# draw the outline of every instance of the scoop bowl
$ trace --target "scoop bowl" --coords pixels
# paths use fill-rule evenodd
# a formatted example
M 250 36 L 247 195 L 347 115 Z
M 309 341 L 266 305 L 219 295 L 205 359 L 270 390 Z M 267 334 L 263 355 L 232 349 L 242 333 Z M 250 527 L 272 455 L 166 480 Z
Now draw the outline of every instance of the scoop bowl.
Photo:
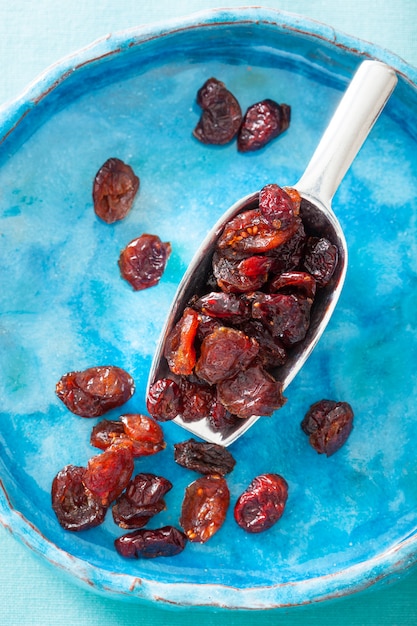
M 318 292 L 312 308 L 309 328 L 305 339 L 292 349 L 285 364 L 272 372 L 285 390 L 303 366 L 321 337 L 332 315 L 342 290 L 347 270 L 348 252 L 343 230 L 331 207 L 333 197 L 338 187 L 396 86 L 397 76 L 392 68 L 380 61 L 366 60 L 358 68 L 348 88 L 344 94 L 304 173 L 297 183 L 292 185 L 302 197 L 300 215 L 308 235 L 325 237 L 338 248 L 338 261 L 330 282 Z M 193 295 L 207 293 L 207 277 L 210 272 L 215 245 L 224 228 L 225 224 L 242 211 L 254 208 L 258 205 L 259 190 L 241 199 L 226 211 L 208 234 L 191 261 L 179 285 L 157 346 L 148 378 L 147 395 L 153 383 L 162 378 L 173 378 L 164 355 L 166 340 Z M 224 430 L 214 431 L 206 418 L 190 422 L 177 415 L 174 420 L 178 424 L 202 440 L 228 446 L 247 431 L 262 416 L 254 415 Z

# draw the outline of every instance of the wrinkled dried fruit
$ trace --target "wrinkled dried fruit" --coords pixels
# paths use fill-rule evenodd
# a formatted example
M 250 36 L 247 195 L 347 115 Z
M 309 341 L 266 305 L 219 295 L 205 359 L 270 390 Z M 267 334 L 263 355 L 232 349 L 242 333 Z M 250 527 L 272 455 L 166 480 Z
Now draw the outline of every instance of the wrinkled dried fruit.
M 164 435 L 160 425 L 155 420 L 148 416 L 140 414 L 123 414 L 120 418 L 127 436 L 131 442 L 133 455 L 136 457 L 152 455 L 157 453 L 165 448 Z
M 247 418 L 253 415 L 265 416 L 270 415 L 284 404 L 286 400 L 282 395 L 282 384 L 276 380 L 266 371 L 259 365 L 253 365 L 246 370 L 240 372 L 233 377 L 219 382 L 217 386 L 217 391 L 220 402 L 233 414 L 241 418 Z
M 278 337 L 286 346 L 290 346 L 303 340 L 305 337 L 310 324 L 310 312 L 312 303 L 311 299 L 301 298 L 293 294 L 289 294 L 279 293 L 270 295 L 265 293 L 257 292 L 252 299 L 252 318 L 261 320 L 269 330 L 274 337 Z
M 90 439 L 90 443 L 97 448 L 104 450 L 116 442 L 126 442 L 131 447 L 134 457 L 138 457 L 156 454 L 165 448 L 162 429 L 153 419 L 147 416 L 139 414 L 125 414 L 118 420 L 102 420 L 93 427 Z
M 235 460 L 229 451 L 223 446 L 217 444 L 205 442 L 198 442 L 192 438 L 187 441 L 174 444 L 174 458 L 177 463 L 183 467 L 204 474 L 219 474 L 223 476 L 231 472 L 236 464 Z
M 292 197 L 288 194 L 286 190 L 280 187 L 276 184 L 270 184 L 265 186 L 260 190 L 259 197 L 259 208 L 262 216 L 266 218 L 269 223 L 276 228 L 282 231 L 291 231 L 291 237 L 298 228 L 301 222 L 299 215 L 300 202 L 294 203 Z
M 270 528 L 281 518 L 286 504 L 288 493 L 288 487 L 287 483 L 283 477 L 277 474 L 267 473 L 255 477 L 246 490 L 240 496 L 235 504 L 234 513 L 235 520 L 241 528 L 250 533 L 257 533 L 262 532 Z
M 119 159 L 115 158 L 110 158 L 103 165 L 97 173 L 94 180 L 93 189 L 93 199 L 95 212 L 104 222 L 111 223 L 123 219 L 131 209 L 132 205 L 140 184 L 139 178 L 135 174 L 132 168 Z
M 139 528 L 145 526 L 152 517 L 166 508 L 165 502 L 163 497 L 172 487 L 172 483 L 163 477 L 148 473 L 142 473 L 135 476 L 129 483 L 125 492 L 120 495 L 112 509 L 113 519 L 120 527 L 128 529 Z
M 152 384 L 148 391 L 146 402 L 148 411 L 153 417 L 159 421 L 168 421 L 173 419 L 183 411 L 183 402 L 181 392 L 177 383 L 170 379 L 165 378 L 158 380 Z
M 100 449 L 104 450 L 117 441 L 122 440 L 126 440 L 126 434 L 122 422 L 115 420 L 111 420 L 103 419 L 94 426 L 91 433 L 90 440 L 91 445 Z
M 195 421 L 203 418 L 207 418 L 212 412 L 214 404 L 216 400 L 215 391 L 212 387 L 203 383 L 197 383 L 190 381 L 186 378 L 182 378 L 180 381 L 180 387 L 183 404 L 182 417 L 184 421 L 189 422 Z
M 61 377 L 56 386 L 56 393 L 58 397 L 67 407 L 71 411 L 80 416 L 89 418 L 98 417 L 112 409 L 121 406 L 130 399 L 134 392 L 134 382 L 130 375 L 121 368 L 113 366 L 92 367 L 80 372 L 70 372 Z
M 228 143 L 234 138 L 238 131 L 242 120 L 242 114 L 240 106 L 238 102 L 231 92 L 227 89 L 223 83 L 215 78 L 209 78 L 199 90 L 197 94 L 197 103 L 203 110 L 200 119 L 193 132 L 194 136 L 203 143 L 220 145 Z
M 264 254 L 275 249 L 290 239 L 297 230 L 299 226 L 299 220 L 294 218 L 292 222 L 288 221 L 281 227 L 277 227 L 270 222 L 269 218 L 262 214 L 259 208 L 244 210 L 229 221 L 225 226 L 223 231 L 218 240 L 217 249 L 221 251 L 223 255 L 228 258 L 241 259 L 256 254 Z
M 127 529 L 138 529 L 144 527 L 155 515 L 164 510 L 166 507 L 165 501 L 162 499 L 155 503 L 155 504 L 144 507 L 139 507 L 134 505 L 122 494 L 113 506 L 112 511 L 113 521 L 122 528 Z
M 207 418 L 210 428 L 215 432 L 224 432 L 240 423 L 240 418 L 232 414 L 222 405 L 220 401 L 216 398 L 212 405 L 211 411 Z
M 220 381 L 233 376 L 241 370 L 246 369 L 258 354 L 259 347 L 255 339 L 250 338 L 241 331 L 232 328 L 220 327 L 205 337 L 201 345 L 200 352 L 200 356 L 195 368 L 195 372 L 198 377 L 210 384 L 215 384 Z
M 351 406 L 346 402 L 338 402 L 324 399 L 312 405 L 306 414 L 301 424 L 302 430 L 308 435 L 311 446 L 320 454 L 324 454 L 330 456 L 340 449 L 347 439 L 352 431 L 354 414 Z
M 261 322 L 258 320 L 252 319 L 242 325 L 242 330 L 249 336 L 255 339 L 259 346 L 258 359 L 265 369 L 275 368 L 283 365 L 287 359 L 287 352 L 282 341 L 277 337 L 273 337 L 268 328 Z
M 262 255 L 252 256 L 245 259 L 230 259 L 223 256 L 216 251 L 213 257 L 213 273 L 218 285 L 223 292 L 228 293 L 242 293 L 254 291 L 260 289 L 268 279 L 268 273 L 273 264 L 273 259 Z
M 297 346 L 306 339 L 312 319 L 320 315 L 320 291 L 337 264 L 337 247 L 323 238 L 311 237 L 302 222 L 301 197 L 297 189 L 270 184 L 262 188 L 256 200 L 226 223 L 214 247 L 210 268 L 196 292 L 190 295 L 183 316 L 171 335 L 165 355 L 173 377 L 168 387 L 166 378 L 155 382 L 148 397 L 149 411 L 157 416 L 159 397 L 161 406 L 167 405 L 160 419 L 168 419 L 179 416 L 186 422 L 206 419 L 210 428 L 224 433 L 236 428 L 238 421 L 253 416 L 270 415 L 284 404 L 281 381 L 286 373 L 279 369 L 295 357 Z M 181 347 L 179 363 L 183 368 L 178 367 L 170 342 Z M 188 328 L 184 321 L 189 317 L 192 322 Z
M 332 244 L 325 238 L 310 237 L 307 241 L 304 259 L 304 267 L 315 279 L 320 288 L 326 286 L 329 282 L 336 268 L 338 260 L 338 250 L 336 246 Z
M 164 272 L 169 257 L 171 253 L 171 246 L 169 242 L 162 242 L 157 235 L 148 234 L 144 234 L 139 237 L 131 241 L 122 251 L 119 258 L 119 266 L 122 277 L 137 291 L 149 288 L 158 284 Z
M 106 514 L 107 508 L 91 492 L 87 490 L 84 484 L 84 478 L 87 468 L 70 465 L 67 466 L 60 470 L 53 480 L 51 493 L 52 499 L 52 507 L 57 517 L 60 524 L 65 530 L 74 531 L 79 531 L 88 529 L 97 526 L 103 522 Z
M 270 99 L 266 99 L 250 106 L 245 114 L 238 134 L 237 143 L 239 152 L 245 152 L 259 150 L 272 140 L 287 130 L 290 124 L 291 107 L 285 104 L 280 104 Z
M 197 339 L 201 342 L 207 335 L 211 333 L 218 328 L 224 325 L 223 321 L 219 317 L 219 319 L 214 318 L 210 316 L 200 312 L 199 315 L 199 324 L 197 334 Z
M 128 558 L 144 558 L 167 557 L 179 554 L 185 547 L 187 540 L 185 535 L 179 530 L 171 526 L 166 526 L 159 529 L 141 529 L 125 535 L 115 540 L 115 546 L 118 553 L 122 556 Z
M 196 359 L 196 354 L 194 344 L 199 322 L 198 313 L 188 306 L 184 311 L 182 316 L 176 324 L 167 338 L 164 350 L 164 355 L 167 360 L 170 370 L 177 375 L 189 375 L 192 373 Z
M 146 506 L 154 504 L 166 495 L 171 490 L 173 485 L 169 480 L 162 476 L 158 476 L 154 474 L 142 472 L 133 477 L 126 489 L 126 497 L 133 503 L 138 506 Z
M 237 324 L 250 318 L 250 306 L 248 302 L 233 293 L 211 292 L 196 300 L 194 304 L 194 308 L 204 314 L 231 324 Z
M 312 301 L 314 299 L 316 291 L 316 282 L 313 276 L 307 272 L 293 271 L 288 271 L 279 275 L 270 283 L 270 292 L 281 292 L 289 294 L 297 294 L 309 299 Z
M 100 454 L 89 459 L 83 481 L 85 486 L 103 506 L 108 506 L 123 492 L 130 480 L 134 469 L 134 459 L 131 447 L 124 442 L 116 442 Z
M 268 253 L 273 262 L 271 268 L 271 275 L 276 275 L 282 272 L 299 269 L 302 261 L 307 237 L 305 232 L 304 225 L 301 223 L 296 231 L 290 239 Z
M 212 537 L 220 528 L 224 522 L 230 501 L 230 493 L 225 479 L 219 475 L 207 475 L 199 478 L 187 487 L 185 493 L 182 505 L 180 523 L 187 537 L 190 541 L 204 543 Z

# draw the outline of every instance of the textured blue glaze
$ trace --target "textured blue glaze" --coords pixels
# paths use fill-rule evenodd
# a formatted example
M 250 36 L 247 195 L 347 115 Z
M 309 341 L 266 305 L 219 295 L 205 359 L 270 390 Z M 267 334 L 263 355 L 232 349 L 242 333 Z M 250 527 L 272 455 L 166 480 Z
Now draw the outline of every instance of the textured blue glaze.
M 0 297 L 0 478 L 0 521 L 49 562 L 98 592 L 129 599 L 158 600 L 163 604 L 263 608 L 306 603 L 348 593 L 395 574 L 415 561 L 417 541 L 416 377 L 412 365 L 417 360 L 417 224 L 416 71 L 386 51 L 339 34 L 325 26 L 279 12 L 249 9 L 231 12 L 216 12 L 148 30 L 133 31 L 106 38 L 50 69 L 12 106 L 0 112 L 0 265 L 3 284 Z M 54 395 L 55 384 L 64 372 L 110 362 L 125 368 L 135 377 L 137 392 L 123 411 L 145 412 L 144 393 L 152 355 L 175 289 L 198 244 L 222 212 L 240 197 L 270 182 L 293 185 L 302 173 L 355 67 L 368 55 L 390 62 L 401 75 L 398 87 L 337 193 L 333 206 L 346 232 L 350 258 L 346 285 L 336 311 L 318 347 L 287 392 L 288 402 L 278 414 L 261 420 L 230 448 L 238 463 L 228 479 L 233 502 L 256 474 L 275 470 L 289 482 L 289 500 L 282 520 L 266 534 L 250 536 L 237 527 L 230 509 L 225 525 L 205 546 L 190 544 L 178 557 L 151 561 L 126 561 L 116 554 L 112 541 L 121 533 L 108 516 L 102 527 L 74 535 L 61 530 L 50 507 L 50 486 L 55 473 L 67 463 L 84 464 L 96 452 L 88 442 L 94 420 L 84 420 L 69 413 Z M 292 104 L 291 129 L 261 152 L 247 155 L 237 154 L 235 143 L 222 148 L 202 146 L 190 136 L 199 114 L 195 104 L 195 92 L 210 75 L 223 80 L 245 107 L 267 97 Z M 141 178 L 141 188 L 131 213 L 123 222 L 109 226 L 97 220 L 92 209 L 91 186 L 97 169 L 111 155 L 129 162 Z M 299 424 L 309 405 L 322 397 L 349 400 L 355 410 L 355 427 L 346 445 L 329 460 L 314 453 Z M 120 278 L 117 262 L 121 248 L 142 232 L 153 232 L 172 243 L 173 253 L 159 286 L 137 294 Z M 136 461 L 136 471 L 152 471 L 168 476 L 175 486 L 167 496 L 167 510 L 155 518 L 152 525 L 177 524 L 184 488 L 195 476 L 173 463 L 172 444 L 189 436 L 174 424 L 164 424 L 167 446 L 163 453 Z

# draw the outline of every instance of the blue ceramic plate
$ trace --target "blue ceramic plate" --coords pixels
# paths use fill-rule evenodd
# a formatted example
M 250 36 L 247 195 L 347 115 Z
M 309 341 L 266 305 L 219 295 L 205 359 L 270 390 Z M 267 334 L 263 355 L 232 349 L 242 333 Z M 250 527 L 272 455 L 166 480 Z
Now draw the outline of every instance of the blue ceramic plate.
M 1 418 L 0 423 L 0 521 L 42 558 L 89 589 L 120 599 L 155 601 L 165 605 L 259 609 L 303 604 L 351 593 L 406 570 L 417 559 L 417 384 L 413 365 L 417 360 L 417 101 L 417 71 L 385 51 L 314 22 L 277 11 L 244 9 L 198 14 L 184 20 L 109 36 L 48 70 L 10 107 L 0 111 Z M 122 533 L 109 516 L 101 527 L 76 534 L 62 531 L 50 506 L 52 477 L 67 463 L 82 465 L 97 451 L 88 443 L 93 421 L 72 415 L 55 396 L 55 384 L 66 371 L 111 363 L 129 370 L 136 382 L 136 392 L 122 412 L 145 412 L 144 392 L 153 352 L 177 284 L 205 232 L 235 200 L 271 182 L 290 186 L 299 178 L 357 65 L 368 56 L 393 64 L 399 74 L 399 86 L 335 196 L 334 208 L 345 230 L 351 256 L 346 285 L 335 314 L 319 346 L 287 392 L 288 402 L 278 414 L 261 420 L 231 448 L 238 464 L 228 479 L 233 502 L 257 473 L 282 473 L 289 485 L 288 503 L 282 519 L 267 533 L 250 536 L 236 525 L 231 508 L 223 528 L 205 545 L 189 544 L 178 557 L 129 561 L 116 554 L 112 541 Z M 241 155 L 234 144 L 214 148 L 198 143 L 191 134 L 200 113 L 195 103 L 196 91 L 210 75 L 224 81 L 244 108 L 265 97 L 292 105 L 291 129 L 260 152 Z M 112 155 L 130 163 L 142 181 L 132 212 L 123 222 L 108 226 L 93 214 L 91 194 L 93 177 L 103 162 Z M 310 404 L 324 397 L 349 401 L 355 411 L 355 427 L 346 445 L 330 459 L 317 455 L 300 429 L 300 422 Z M 117 262 L 120 251 L 131 240 L 146 231 L 171 242 L 173 252 L 159 286 L 136 293 L 120 276 Z M 196 476 L 173 462 L 173 444 L 189 436 L 173 423 L 164 425 L 167 447 L 161 454 L 136 461 L 136 470 L 165 474 L 175 485 L 166 498 L 168 509 L 153 519 L 152 527 L 178 523 L 184 489 Z

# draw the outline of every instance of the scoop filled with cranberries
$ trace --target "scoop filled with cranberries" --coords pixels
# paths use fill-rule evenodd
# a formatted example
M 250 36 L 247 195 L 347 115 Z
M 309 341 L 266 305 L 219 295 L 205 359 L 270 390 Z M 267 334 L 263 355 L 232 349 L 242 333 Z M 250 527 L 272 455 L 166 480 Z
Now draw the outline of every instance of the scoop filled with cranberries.
M 216 224 L 199 249 L 181 281 L 154 357 L 147 388 L 147 409 L 157 421 L 173 420 L 202 439 L 227 446 L 238 438 L 261 416 L 271 415 L 285 403 L 283 392 L 299 371 L 319 340 L 332 315 L 343 286 L 347 265 L 347 248 L 343 230 L 331 207 L 332 197 L 396 85 L 397 77 L 391 68 L 378 61 L 364 61 L 355 74 L 301 179 L 294 187 L 281 187 L 273 183 L 235 203 Z

